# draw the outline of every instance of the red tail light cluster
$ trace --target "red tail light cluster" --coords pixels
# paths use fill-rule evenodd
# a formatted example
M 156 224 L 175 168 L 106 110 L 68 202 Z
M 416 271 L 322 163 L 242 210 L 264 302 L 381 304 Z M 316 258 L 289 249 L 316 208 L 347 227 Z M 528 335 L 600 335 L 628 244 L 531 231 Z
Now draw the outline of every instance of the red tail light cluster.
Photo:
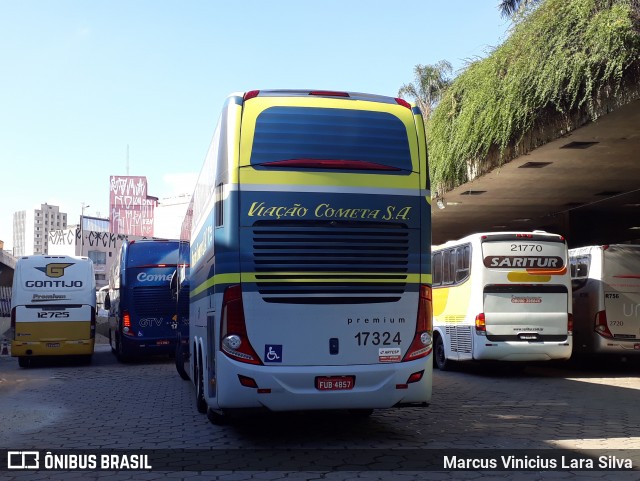
M 605 337 L 613 338 L 613 335 L 609 329 L 607 320 L 606 311 L 598 311 L 595 317 L 595 331 L 599 334 Z
M 432 351 L 432 334 L 433 330 L 432 323 L 432 302 L 431 287 L 426 285 L 421 285 L 420 289 L 416 329 L 414 338 L 408 350 L 404 356 L 403 362 L 419 359 L 427 356 Z
M 486 324 L 485 315 L 484 313 L 480 313 L 476 316 L 475 321 L 475 325 L 476 333 L 480 335 L 486 335 Z
M 123 314 L 123 333 L 126 335 L 130 336 L 134 336 L 135 335 L 132 329 L 131 328 L 131 322 L 130 315 L 128 311 L 124 311 Z
M 395 100 L 397 104 L 407 108 L 411 111 L 411 107 L 410 103 L 403 99 L 399 98 L 395 98 Z
M 221 325 L 220 348 L 228 357 L 241 362 L 258 365 L 262 363 L 252 346 L 248 338 L 246 327 L 242 297 L 241 285 L 227 287 L 223 295 L 223 301 L 221 319 Z

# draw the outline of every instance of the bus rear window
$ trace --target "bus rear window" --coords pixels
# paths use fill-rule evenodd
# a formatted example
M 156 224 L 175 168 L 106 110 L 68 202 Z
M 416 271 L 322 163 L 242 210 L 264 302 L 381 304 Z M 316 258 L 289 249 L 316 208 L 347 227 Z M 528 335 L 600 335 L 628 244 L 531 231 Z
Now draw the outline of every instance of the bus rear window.
M 171 265 L 175 266 L 178 262 L 178 242 L 153 242 L 146 242 L 132 243 L 129 247 L 129 253 L 127 263 L 127 267 L 138 267 L 164 265 Z
M 251 164 L 255 166 L 267 164 L 274 167 L 324 169 L 342 168 L 351 170 L 394 171 L 412 172 L 412 164 L 406 127 L 398 117 L 386 112 L 360 110 L 280 106 L 266 109 L 257 117 L 251 157 Z

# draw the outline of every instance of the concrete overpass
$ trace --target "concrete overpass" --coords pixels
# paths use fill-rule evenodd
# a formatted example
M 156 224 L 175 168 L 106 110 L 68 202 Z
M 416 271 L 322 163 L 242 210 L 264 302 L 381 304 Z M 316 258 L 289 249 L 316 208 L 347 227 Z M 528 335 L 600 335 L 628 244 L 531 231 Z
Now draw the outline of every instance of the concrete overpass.
M 0 286 L 12 286 L 13 274 L 16 264 L 16 258 L 6 253 L 2 250 L 0 250 Z
M 487 231 L 541 229 L 566 235 L 570 248 L 585 245 L 635 241 L 640 243 L 640 100 L 633 100 L 575 130 L 448 192 L 442 193 L 443 210 L 433 205 L 433 243 L 438 244 L 476 232 Z

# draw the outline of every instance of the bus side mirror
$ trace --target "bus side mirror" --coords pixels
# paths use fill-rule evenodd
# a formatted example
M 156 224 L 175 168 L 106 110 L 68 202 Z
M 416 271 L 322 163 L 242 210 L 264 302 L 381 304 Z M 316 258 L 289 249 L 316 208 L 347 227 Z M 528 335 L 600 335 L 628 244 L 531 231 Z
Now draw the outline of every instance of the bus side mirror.
M 110 298 L 108 294 L 107 294 L 104 300 L 104 301 L 103 305 L 105 310 L 109 310 L 111 306 L 110 305 Z

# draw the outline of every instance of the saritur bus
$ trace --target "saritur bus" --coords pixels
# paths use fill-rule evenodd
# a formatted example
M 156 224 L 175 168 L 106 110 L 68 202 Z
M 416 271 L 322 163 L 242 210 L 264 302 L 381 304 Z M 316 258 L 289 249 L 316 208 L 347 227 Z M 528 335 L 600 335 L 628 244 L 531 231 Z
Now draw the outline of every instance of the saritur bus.
M 195 387 L 197 409 L 215 423 L 225 422 L 228 414 L 257 409 L 272 411 L 347 409 L 355 415 L 369 415 L 374 409 L 398 406 L 426 406 L 431 400 L 432 379 L 430 242 L 431 238 L 429 181 L 423 120 L 419 109 L 400 99 L 360 93 L 304 90 L 260 91 L 230 95 L 226 100 L 194 192 L 190 279 L 189 376 Z
M 529 232 L 506 232 L 478 233 L 434 247 L 432 255 L 434 327 L 434 359 L 438 369 L 447 370 L 457 361 L 499 361 L 508 362 L 566 360 L 571 356 L 573 323 L 567 243 L 563 236 L 539 231 Z M 524 364 L 510 364 L 520 367 Z

